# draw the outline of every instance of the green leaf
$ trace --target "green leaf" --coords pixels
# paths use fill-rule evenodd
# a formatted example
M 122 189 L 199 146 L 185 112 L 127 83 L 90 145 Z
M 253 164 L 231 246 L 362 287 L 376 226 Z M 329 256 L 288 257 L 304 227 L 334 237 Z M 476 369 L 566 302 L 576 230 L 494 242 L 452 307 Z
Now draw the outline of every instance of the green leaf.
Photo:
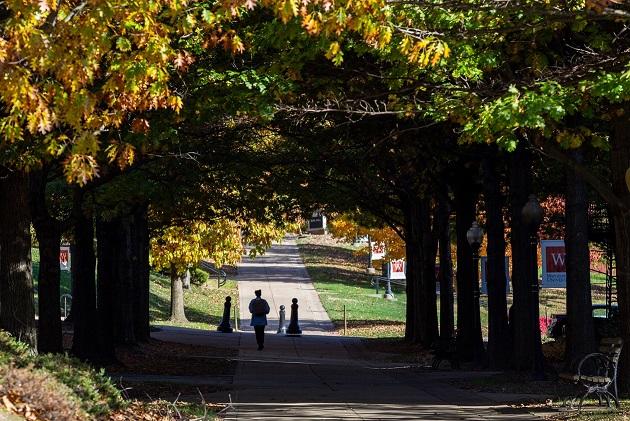
M 127 38 L 123 37 L 119 37 L 116 42 L 116 46 L 119 51 L 125 52 L 130 51 L 132 47 L 131 43 Z

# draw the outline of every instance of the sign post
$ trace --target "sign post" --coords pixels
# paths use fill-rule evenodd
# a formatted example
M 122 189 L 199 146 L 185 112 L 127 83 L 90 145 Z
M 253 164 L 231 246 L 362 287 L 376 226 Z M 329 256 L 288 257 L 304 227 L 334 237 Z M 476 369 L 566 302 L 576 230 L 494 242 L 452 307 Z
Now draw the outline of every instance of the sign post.
M 541 240 L 542 262 L 542 288 L 566 288 L 566 252 L 564 240 Z
M 326 234 L 326 217 L 319 210 L 314 212 L 313 212 L 312 216 L 309 220 L 308 225 L 308 231 L 312 234 Z

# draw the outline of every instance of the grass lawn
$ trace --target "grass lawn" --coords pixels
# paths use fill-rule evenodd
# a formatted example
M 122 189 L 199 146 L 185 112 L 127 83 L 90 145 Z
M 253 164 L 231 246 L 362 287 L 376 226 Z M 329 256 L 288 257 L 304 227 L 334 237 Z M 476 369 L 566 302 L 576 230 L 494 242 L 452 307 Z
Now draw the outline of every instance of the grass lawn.
M 221 320 L 226 296 L 231 296 L 233 306 L 238 303 L 238 289 L 235 280 L 230 280 L 221 288 L 217 290 L 216 279 L 211 278 L 206 286 L 192 285 L 190 290 L 184 290 L 185 311 L 190 323 L 176 324 L 168 321 L 170 314 L 170 279 L 166 276 L 151 271 L 150 280 L 150 319 L 152 324 L 169 325 L 214 330 Z M 61 294 L 71 294 L 71 277 L 69 271 L 61 271 Z M 36 288 L 39 270 L 39 248 L 32 248 L 33 277 Z M 37 310 L 37 294 L 35 304 Z
M 393 285 L 396 301 L 387 301 L 382 298 L 383 289 L 378 296 L 370 283 L 370 276 L 365 271 L 367 260 L 366 255 L 357 252 L 358 248 L 348 244 L 339 243 L 327 236 L 317 236 L 313 235 L 298 239 L 298 244 L 303 260 L 319 294 L 325 309 L 338 330 L 343 334 L 343 309 L 345 304 L 348 321 L 348 335 L 374 337 L 402 337 L 404 331 L 406 297 L 404 287 Z M 541 289 L 539 295 L 541 316 L 551 317 L 555 314 L 566 314 L 566 289 Z M 601 274 L 593 273 L 592 298 L 594 303 L 605 303 L 605 283 Z M 487 310 L 487 296 L 483 294 L 480 298 L 481 310 L 481 320 L 483 335 L 487 336 L 488 315 Z M 508 305 L 512 304 L 512 294 L 507 294 Z
M 227 283 L 222 287 L 217 289 L 217 284 L 211 279 L 205 286 L 191 285 L 190 289 L 184 291 L 185 312 L 189 323 L 174 323 L 169 321 L 170 313 L 170 277 L 152 272 L 150 276 L 150 319 L 152 324 L 159 325 L 169 325 L 209 330 L 215 330 L 221 320 L 226 296 L 232 296 L 232 318 L 234 310 L 234 305 L 238 305 L 238 288 L 236 282 L 228 279 Z
M 346 308 L 348 329 L 347 334 L 351 336 L 384 337 L 400 337 L 404 335 L 406 296 L 403 288 L 394 286 L 395 301 L 387 301 L 382 298 L 383 291 L 382 286 L 378 296 L 370 283 L 370 275 L 365 274 L 366 260 L 363 256 L 355 254 L 356 248 L 346 244 L 339 244 L 325 236 L 310 236 L 297 240 L 303 260 L 319 294 L 323 305 L 338 331 L 343 334 L 343 309 Z
M 62 270 L 60 273 L 60 295 L 67 294 L 71 294 L 71 276 L 69 271 Z M 40 261 L 39 248 L 31 248 L 32 260 L 32 269 L 33 281 L 36 288 L 39 272 Z M 38 297 L 36 291 L 35 298 L 35 305 L 37 310 L 37 301 Z
M 619 411 L 613 410 L 612 411 L 605 408 L 599 408 L 593 409 L 587 408 L 583 409 L 581 413 L 576 413 L 578 411 L 562 412 L 552 417 L 551 420 L 556 421 L 628 421 L 630 418 L 630 399 L 620 399 L 621 407 Z M 589 405 L 593 405 L 597 402 L 593 401 L 588 403 Z

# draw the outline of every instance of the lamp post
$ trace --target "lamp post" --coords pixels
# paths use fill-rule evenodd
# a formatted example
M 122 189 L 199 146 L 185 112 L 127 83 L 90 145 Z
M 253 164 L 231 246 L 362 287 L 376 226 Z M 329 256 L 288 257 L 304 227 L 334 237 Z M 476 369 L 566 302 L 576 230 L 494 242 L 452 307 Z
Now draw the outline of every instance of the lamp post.
M 538 230 L 543 218 L 543 211 L 534 194 L 530 194 L 527 202 L 522 209 L 522 220 L 528 230 L 529 236 L 530 270 L 530 301 L 531 307 L 532 343 L 533 372 L 535 379 L 544 379 L 543 361 L 541 342 L 541 336 L 539 320 L 539 292 L 537 251 L 538 247 Z
M 484 231 L 475 220 L 471 227 L 467 232 L 467 240 L 472 249 L 473 267 L 473 315 L 473 357 L 476 362 L 481 362 L 484 353 L 482 333 L 481 332 L 480 309 L 479 267 L 479 249 L 483 239 Z

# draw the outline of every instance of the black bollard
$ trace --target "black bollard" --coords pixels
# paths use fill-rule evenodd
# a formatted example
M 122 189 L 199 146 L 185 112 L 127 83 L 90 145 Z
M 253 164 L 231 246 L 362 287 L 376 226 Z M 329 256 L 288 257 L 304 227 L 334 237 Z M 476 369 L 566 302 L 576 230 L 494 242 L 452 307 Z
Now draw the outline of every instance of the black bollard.
M 217 328 L 218 331 L 225 333 L 232 333 L 233 330 L 230 324 L 231 297 L 227 295 L 224 307 L 223 317 L 221 323 Z
M 286 335 L 289 336 L 301 336 L 302 332 L 299 326 L 298 321 L 298 306 L 297 302 L 298 302 L 297 298 L 293 298 L 291 308 L 291 314 L 290 323 Z

